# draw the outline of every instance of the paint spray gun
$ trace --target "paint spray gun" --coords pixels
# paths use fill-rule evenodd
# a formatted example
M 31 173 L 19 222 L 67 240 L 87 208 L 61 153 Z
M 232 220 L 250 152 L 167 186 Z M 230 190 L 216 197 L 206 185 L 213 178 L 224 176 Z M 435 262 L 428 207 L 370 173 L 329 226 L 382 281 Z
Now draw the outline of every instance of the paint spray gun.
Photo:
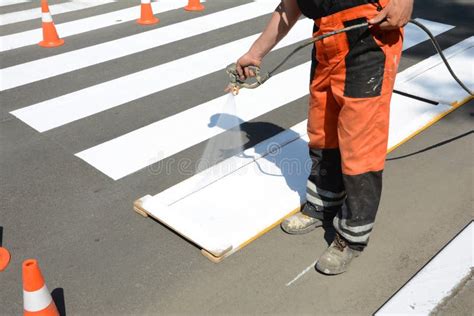
M 229 76 L 229 85 L 231 92 L 234 96 L 238 94 L 241 88 L 253 89 L 258 87 L 270 78 L 271 74 L 267 73 L 262 74 L 260 67 L 256 66 L 249 66 L 248 68 L 255 73 L 254 82 L 248 82 L 245 80 L 241 80 L 239 75 L 236 69 L 236 63 L 232 63 L 226 67 L 226 72 Z
M 364 22 L 362 23 L 347 27 L 323 34 L 312 38 L 304 42 L 297 47 L 288 55 L 275 67 L 269 72 L 263 72 L 258 66 L 249 66 L 248 68 L 256 74 L 253 82 L 247 82 L 248 79 L 242 80 L 237 72 L 235 63 L 231 64 L 225 68 L 229 78 L 229 89 L 235 97 L 241 88 L 254 89 L 258 87 L 264 83 L 284 64 L 296 53 L 300 50 L 316 42 L 335 35 L 357 29 L 369 27 L 369 22 Z M 473 97 L 473 92 L 458 78 L 452 69 L 443 53 L 439 44 L 432 33 L 421 23 L 415 20 L 411 20 L 408 22 L 415 25 L 424 31 L 429 37 L 437 52 L 440 56 L 454 80 L 466 91 Z

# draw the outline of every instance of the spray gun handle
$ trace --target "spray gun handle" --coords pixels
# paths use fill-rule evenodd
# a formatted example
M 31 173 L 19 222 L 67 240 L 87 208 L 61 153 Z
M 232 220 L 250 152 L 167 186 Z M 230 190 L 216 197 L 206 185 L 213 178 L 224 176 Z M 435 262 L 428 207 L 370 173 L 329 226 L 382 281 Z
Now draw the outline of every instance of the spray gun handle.
M 255 79 L 256 81 L 252 83 L 248 83 L 244 82 L 242 83 L 242 87 L 250 89 L 253 89 L 258 87 L 264 83 L 269 78 L 269 74 L 268 73 L 262 74 L 261 68 L 257 66 L 249 66 L 248 68 L 254 72 L 255 74 Z
M 255 82 L 250 83 L 245 80 L 241 80 L 239 75 L 237 72 L 235 63 L 234 63 L 227 66 L 226 69 L 227 74 L 229 75 L 230 83 L 234 88 L 234 94 L 237 94 L 240 88 L 255 89 L 266 81 L 271 76 L 267 73 L 262 76 L 260 67 L 256 66 L 249 66 L 247 67 L 255 73 Z

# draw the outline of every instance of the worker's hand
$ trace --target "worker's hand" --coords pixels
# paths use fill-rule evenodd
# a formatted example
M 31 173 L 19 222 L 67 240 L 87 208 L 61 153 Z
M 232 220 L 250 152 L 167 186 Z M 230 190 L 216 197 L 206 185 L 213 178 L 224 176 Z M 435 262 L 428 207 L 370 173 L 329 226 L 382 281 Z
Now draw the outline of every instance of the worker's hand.
M 254 77 L 256 76 L 255 72 L 248 66 L 255 66 L 259 67 L 261 63 L 261 58 L 256 57 L 254 56 L 249 52 L 240 57 L 236 63 L 236 70 L 238 74 L 241 81 L 245 81 L 248 77 Z M 230 84 L 225 88 L 224 92 L 233 92 L 233 88 L 235 88 Z
M 367 22 L 372 25 L 379 24 L 380 29 L 385 30 L 392 30 L 401 27 L 405 26 L 409 21 L 412 15 L 413 7 L 414 0 L 391 0 L 387 5 L 377 16 Z
M 236 63 L 236 70 L 240 78 L 240 80 L 244 81 L 245 80 L 249 77 L 255 77 L 255 73 L 251 68 L 250 70 L 249 66 L 254 66 L 259 67 L 261 63 L 261 58 L 259 58 L 253 55 L 249 52 L 240 57 Z

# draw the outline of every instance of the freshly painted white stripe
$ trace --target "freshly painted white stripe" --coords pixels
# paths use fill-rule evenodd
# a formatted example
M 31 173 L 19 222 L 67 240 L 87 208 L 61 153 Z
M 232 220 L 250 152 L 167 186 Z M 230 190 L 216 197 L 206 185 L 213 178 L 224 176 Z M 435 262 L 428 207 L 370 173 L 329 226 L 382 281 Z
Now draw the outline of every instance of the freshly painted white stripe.
M 84 9 L 102 5 L 110 3 L 116 0 L 76 0 L 73 2 L 68 2 L 49 6 L 51 13 L 55 15 Z M 22 11 L 8 13 L 0 15 L 0 25 L 5 25 L 34 19 L 41 18 L 41 8 L 34 8 Z
M 32 0 L 1 0 L 0 3 L 0 7 L 11 5 L 22 3 L 30 2 Z
M 405 50 L 414 46 L 429 39 L 428 35 L 425 32 L 415 25 L 410 23 L 405 26 L 405 32 L 411 35 L 404 39 L 403 48 Z M 436 36 L 450 30 L 455 27 L 454 26 L 432 21 L 418 18 L 414 20 L 416 20 L 424 25 Z
M 24 306 L 25 311 L 33 312 L 37 312 L 42 310 L 49 306 L 52 301 L 51 295 L 46 285 L 45 284 L 42 288 L 36 291 L 30 292 L 23 290 L 23 294 Z
M 50 12 L 45 12 L 47 13 L 42 13 L 42 22 L 47 23 L 53 22 L 53 20 Z
M 0 70 L 0 75 L 3 79 L 1 83 L 1 90 L 5 90 L 86 67 L 103 62 L 122 57 L 194 36 L 263 15 L 271 11 L 274 5 L 255 3 L 251 3 L 234 8 L 160 28 L 139 34 L 65 53 L 25 63 Z
M 461 101 L 469 96 L 450 75 L 446 67 L 439 56 L 436 54 L 431 57 L 400 73 L 396 79 L 396 89 L 431 100 L 446 104 L 450 104 Z M 472 66 L 474 62 L 474 35 L 443 51 L 446 57 L 449 61 L 453 70 L 464 84 L 472 90 L 474 89 L 474 69 Z
M 318 260 L 315 261 L 301 272 L 293 279 L 286 284 L 287 287 L 291 285 L 295 282 L 312 269 L 314 269 L 315 266 Z
M 242 51 L 243 47 L 249 47 L 259 35 L 254 35 L 233 42 L 164 64 L 113 80 L 30 106 L 11 112 L 14 115 L 37 130 L 42 132 L 100 112 L 160 91 L 192 80 L 226 67 L 228 63 L 238 58 Z M 306 38 L 313 24 L 309 19 L 298 22 L 292 31 L 276 48 L 279 48 L 293 44 Z
M 58 31 L 62 37 L 66 37 L 83 33 L 130 21 L 135 20 L 139 17 L 139 10 L 136 5 L 135 7 L 128 8 L 94 16 L 68 22 L 56 24 Z M 26 46 L 35 44 L 38 42 L 38 38 L 41 38 L 42 32 L 41 28 L 30 30 L 3 36 L 0 37 L 0 51 L 6 51 Z M 158 14 L 181 8 L 187 4 L 187 0 L 159 0 L 161 1 L 151 3 L 154 14 Z
M 81 152 L 76 155 L 110 177 L 116 180 L 161 160 L 212 137 L 235 126 L 215 127 L 208 127 L 209 120 L 214 115 L 219 114 L 228 96 L 223 96 L 139 129 L 107 142 Z M 236 100 L 238 109 L 239 120 L 229 120 L 237 126 L 242 121 L 247 121 L 252 119 L 290 102 L 307 93 L 307 76 L 310 66 L 308 62 L 277 75 L 260 88 L 251 92 L 242 90 Z M 186 129 L 189 133 L 182 133 L 183 122 L 186 122 Z M 288 82 L 292 82 L 293 89 L 286 89 Z
M 474 248 L 474 232 L 472 221 L 464 230 L 441 251 L 377 312 L 376 315 L 429 315 L 433 310 L 444 298 L 449 296 L 452 290 L 457 286 L 460 281 L 470 273 L 474 266 L 473 256 Z

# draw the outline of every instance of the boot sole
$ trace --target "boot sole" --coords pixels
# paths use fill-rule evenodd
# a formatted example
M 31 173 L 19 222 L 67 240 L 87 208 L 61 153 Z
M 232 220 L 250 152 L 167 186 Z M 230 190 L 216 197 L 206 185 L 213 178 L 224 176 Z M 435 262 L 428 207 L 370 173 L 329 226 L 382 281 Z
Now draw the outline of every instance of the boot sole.
M 293 235 L 300 235 L 308 233 L 314 230 L 319 227 L 321 227 L 324 225 L 321 223 L 315 223 L 305 228 L 297 230 L 286 230 L 282 225 L 281 228 L 285 233 Z
M 319 268 L 318 262 L 315 267 L 317 271 L 325 275 L 338 275 L 343 273 L 347 271 L 347 269 L 344 269 L 335 271 L 331 271 L 328 269 L 324 269 L 320 267 Z

